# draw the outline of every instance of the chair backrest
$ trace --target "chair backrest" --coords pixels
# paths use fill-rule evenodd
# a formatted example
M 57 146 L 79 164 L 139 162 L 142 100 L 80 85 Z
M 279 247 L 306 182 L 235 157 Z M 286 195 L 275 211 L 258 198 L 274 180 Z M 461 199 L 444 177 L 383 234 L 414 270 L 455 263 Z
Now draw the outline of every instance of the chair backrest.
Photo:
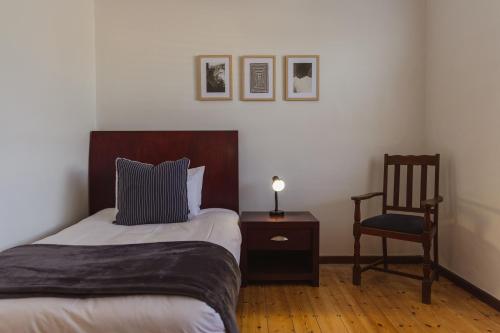
M 401 155 L 392 155 L 384 154 L 384 161 L 383 207 L 384 214 L 388 211 L 397 211 L 422 213 L 426 210 L 419 202 L 427 199 L 428 177 L 428 169 L 434 167 L 434 197 L 439 196 L 439 167 L 440 155 L 419 155 L 421 156 L 409 155 L 405 156 Z M 413 177 L 415 167 L 420 167 L 420 199 L 415 207 L 413 204 L 414 193 L 413 186 Z M 406 202 L 400 203 L 401 166 L 406 167 Z M 392 203 L 388 203 L 389 167 L 394 168 L 393 196 Z

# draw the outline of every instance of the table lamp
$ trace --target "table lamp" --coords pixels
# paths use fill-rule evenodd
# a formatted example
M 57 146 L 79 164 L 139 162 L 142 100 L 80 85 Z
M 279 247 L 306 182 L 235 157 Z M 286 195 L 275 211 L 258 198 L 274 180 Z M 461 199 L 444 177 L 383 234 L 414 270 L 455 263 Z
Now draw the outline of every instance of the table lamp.
M 272 188 L 275 192 L 275 209 L 269 212 L 270 217 L 280 217 L 284 216 L 285 212 L 281 210 L 278 209 L 278 192 L 282 191 L 285 187 L 285 182 L 277 176 L 273 176 L 272 179 Z

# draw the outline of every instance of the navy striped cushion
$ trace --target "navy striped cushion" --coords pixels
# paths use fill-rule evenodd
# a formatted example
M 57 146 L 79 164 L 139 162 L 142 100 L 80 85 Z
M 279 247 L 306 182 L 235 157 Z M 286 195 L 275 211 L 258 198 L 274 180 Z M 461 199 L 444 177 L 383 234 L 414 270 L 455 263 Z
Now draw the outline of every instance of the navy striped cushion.
M 118 179 L 117 204 L 118 212 L 116 218 L 116 224 L 123 225 L 131 225 L 184 222 L 188 220 L 187 174 L 190 161 L 186 158 L 175 161 L 167 161 L 155 166 L 118 157 L 116 161 L 116 167 Z

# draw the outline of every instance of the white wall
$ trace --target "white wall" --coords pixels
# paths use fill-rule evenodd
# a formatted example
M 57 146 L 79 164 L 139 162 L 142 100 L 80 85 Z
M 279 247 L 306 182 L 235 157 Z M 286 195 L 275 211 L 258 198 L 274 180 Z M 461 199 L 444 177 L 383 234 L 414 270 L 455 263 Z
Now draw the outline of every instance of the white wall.
M 352 204 L 348 196 L 380 188 L 381 154 L 420 152 L 425 145 L 429 153 L 442 152 L 442 191 L 446 198 L 441 220 L 441 258 L 443 265 L 500 298 L 499 223 L 500 115 L 500 38 L 499 3 L 491 0 L 439 0 L 425 1 L 413 0 L 258 1 L 244 2 L 226 0 L 181 2 L 153 0 L 96 0 L 95 26 L 93 1 L 81 0 L 16 0 L 0 4 L 0 157 L 0 224 L 0 249 L 32 240 L 81 218 L 87 213 L 87 178 L 88 132 L 95 127 L 95 86 L 94 47 L 97 53 L 98 129 L 238 129 L 240 133 L 241 209 L 271 209 L 270 176 L 277 174 L 286 179 L 288 185 L 281 201 L 285 209 L 310 209 L 322 220 L 322 255 L 351 255 Z M 234 102 L 195 102 L 194 55 L 213 53 L 278 55 L 277 103 L 237 102 L 238 85 Z M 302 53 L 321 55 L 321 102 L 282 102 L 282 55 Z M 392 253 L 410 253 L 417 249 L 397 245 Z M 373 241 L 364 253 L 376 252 Z M 94 45 L 94 27 L 98 36 Z
M 311 210 L 321 221 L 321 255 L 352 255 L 352 227 L 353 205 L 348 198 L 352 195 L 381 189 L 383 153 L 418 153 L 424 146 L 424 68 L 425 2 L 418 0 L 288 0 L 266 1 L 203 0 L 181 1 L 147 0 L 96 0 L 97 123 L 100 130 L 171 130 L 238 129 L 240 134 L 240 207 L 244 210 L 267 210 L 272 208 L 271 176 L 279 175 L 287 181 L 287 189 L 281 194 L 281 203 L 286 210 Z M 200 102 L 195 100 L 195 56 L 199 54 L 233 54 L 236 65 L 240 54 L 273 54 L 277 56 L 277 102 L 238 102 L 238 85 L 234 85 L 236 101 L 228 102 Z M 321 58 L 321 100 L 317 102 L 282 102 L 282 56 L 287 54 L 319 54 Z M 364 241 L 365 254 L 380 252 L 378 241 L 376 251 Z M 394 248 L 396 253 L 412 252 L 399 244 Z M 238 70 L 233 80 L 238 83 Z
M 272 205 L 272 194 L 269 188 L 270 176 L 278 174 L 287 180 L 287 190 L 281 194 L 283 209 L 311 209 L 322 221 L 322 255 L 351 255 L 352 204 L 348 196 L 380 188 L 382 154 L 420 152 L 425 145 L 429 153 L 442 152 L 442 191 L 446 198 L 441 220 L 441 258 L 443 265 L 500 298 L 499 234 L 500 138 L 498 127 L 500 123 L 500 24 L 496 14 L 500 11 L 500 3 L 489 0 L 434 0 L 425 2 L 417 0 L 254 1 L 248 2 L 223 0 L 182 2 L 153 0 L 95 0 L 97 40 L 94 45 L 94 7 L 92 1 L 20 0 L 1 3 L 0 14 L 0 157 L 0 224 L 0 248 L 32 240 L 79 219 L 87 213 L 87 179 L 88 133 L 95 125 L 95 88 L 94 47 L 97 53 L 98 129 L 238 129 L 240 133 L 241 209 L 269 209 Z M 278 56 L 276 103 L 239 102 L 236 83 L 234 102 L 195 102 L 194 55 L 211 53 L 246 54 L 274 54 Z M 282 55 L 312 53 L 321 55 L 321 102 L 282 102 Z M 396 245 L 391 253 L 413 253 L 417 249 Z M 364 244 L 365 254 L 378 252 L 378 243 Z M 369 207 L 375 212 L 377 202 Z
M 75 221 L 87 213 L 87 175 L 89 132 L 95 125 L 94 8 L 92 1 L 84 0 L 17 0 L 0 2 L 0 157 L 0 245 L 1 249 L 17 244 L 31 241 Z
M 428 147 L 443 152 L 443 191 L 446 197 L 440 233 L 442 261 L 443 265 L 496 297 L 500 298 L 500 195 L 500 130 L 500 2 L 489 0 L 428 0 L 428 28 L 426 122 Z

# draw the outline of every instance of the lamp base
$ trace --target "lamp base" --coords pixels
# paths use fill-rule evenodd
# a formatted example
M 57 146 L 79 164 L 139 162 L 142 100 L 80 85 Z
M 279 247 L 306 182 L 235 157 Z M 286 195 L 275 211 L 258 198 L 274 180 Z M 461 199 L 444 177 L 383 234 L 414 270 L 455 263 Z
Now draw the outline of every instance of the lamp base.
M 269 215 L 272 217 L 283 217 L 285 214 L 285 212 L 281 210 L 271 210 L 273 211 L 269 211 Z

